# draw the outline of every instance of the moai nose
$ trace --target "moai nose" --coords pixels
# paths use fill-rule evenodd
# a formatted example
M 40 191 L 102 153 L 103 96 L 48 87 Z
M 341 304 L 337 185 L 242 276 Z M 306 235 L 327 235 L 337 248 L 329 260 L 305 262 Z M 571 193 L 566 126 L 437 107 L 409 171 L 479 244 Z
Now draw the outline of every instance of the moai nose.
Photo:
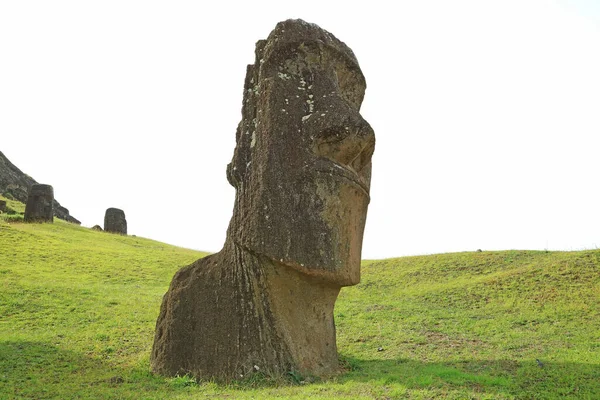
M 339 123 L 328 126 L 320 132 L 315 143 L 315 153 L 320 156 L 328 158 L 358 173 L 360 173 L 370 162 L 374 150 L 375 142 L 375 137 L 372 127 L 357 113 L 354 115 L 350 116 Z

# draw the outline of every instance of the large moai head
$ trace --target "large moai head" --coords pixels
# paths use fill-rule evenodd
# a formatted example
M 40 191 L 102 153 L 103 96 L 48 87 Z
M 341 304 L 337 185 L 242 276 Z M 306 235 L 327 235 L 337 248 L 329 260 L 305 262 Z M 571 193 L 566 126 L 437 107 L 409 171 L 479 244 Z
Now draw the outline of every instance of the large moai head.
M 114 208 L 108 208 L 106 211 L 104 221 L 104 231 L 109 232 L 127 235 L 127 223 L 124 211 L 120 209 Z
M 237 189 L 234 214 L 228 235 L 238 244 L 275 262 L 341 286 L 359 283 L 361 251 L 370 188 L 371 160 L 375 143 L 374 131 L 359 113 L 366 86 L 364 77 L 352 51 L 327 31 L 301 20 L 288 20 L 278 24 L 266 40 L 257 42 L 255 64 L 247 67 L 241 122 L 237 128 L 236 147 L 232 161 L 228 166 L 228 180 Z
M 27 222 L 48 222 L 52 223 L 54 212 L 53 208 L 54 196 L 53 188 L 51 185 L 43 184 L 33 184 L 29 191 L 25 210 L 24 219 Z

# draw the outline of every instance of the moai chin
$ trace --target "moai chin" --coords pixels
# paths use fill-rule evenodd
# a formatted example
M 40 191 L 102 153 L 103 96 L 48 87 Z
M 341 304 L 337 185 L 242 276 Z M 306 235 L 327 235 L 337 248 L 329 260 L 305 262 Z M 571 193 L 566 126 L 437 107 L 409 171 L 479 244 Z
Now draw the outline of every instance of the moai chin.
M 46 222 L 53 223 L 53 218 L 54 212 L 53 208 L 54 194 L 52 185 L 42 184 L 33 184 L 29 191 L 25 210 L 24 219 L 27 222 Z
M 105 213 L 104 226 L 104 231 L 108 232 L 121 234 L 126 235 L 127 233 L 127 223 L 124 211 L 120 209 L 114 208 L 108 208 Z
M 338 366 L 333 310 L 340 288 L 359 283 L 362 240 L 369 200 L 371 161 L 375 143 L 374 132 L 359 112 L 366 86 L 364 78 L 353 52 L 331 34 L 315 25 L 299 20 L 288 20 L 278 24 L 268 38 L 256 44 L 256 62 L 247 68 L 241 121 L 237 128 L 234 156 L 227 169 L 228 180 L 237 189 L 234 209 L 223 250 L 179 270 L 175 275 L 161 305 L 151 357 L 152 371 L 165 375 L 190 374 L 201 379 L 229 380 L 244 377 L 256 370 L 276 375 L 294 371 L 304 375 L 327 376 L 337 372 Z

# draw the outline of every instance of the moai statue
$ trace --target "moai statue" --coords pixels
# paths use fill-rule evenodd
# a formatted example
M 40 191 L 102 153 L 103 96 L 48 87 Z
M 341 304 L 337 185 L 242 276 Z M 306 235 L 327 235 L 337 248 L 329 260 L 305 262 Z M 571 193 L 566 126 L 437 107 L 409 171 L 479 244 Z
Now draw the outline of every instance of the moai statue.
M 331 34 L 315 25 L 299 20 L 288 20 L 278 24 L 267 39 L 256 43 L 256 63 L 247 67 L 241 121 L 238 126 L 233 160 L 227 167 L 227 179 L 236 189 L 234 209 L 223 250 L 179 270 L 175 275 L 161 305 L 151 357 L 152 371 L 163 375 L 190 374 L 200 379 L 235 380 L 257 370 L 267 374 L 282 375 L 293 371 L 303 375 L 328 376 L 339 371 L 333 311 L 340 287 L 358 284 L 360 277 L 361 250 L 370 190 L 371 162 L 375 141 L 373 130 L 359 113 L 366 86 L 364 78 L 353 52 Z
M 104 231 L 126 235 L 127 233 L 127 223 L 124 211 L 116 208 L 108 208 L 106 211 L 104 221 Z
M 29 190 L 24 217 L 25 222 L 46 222 L 53 223 L 53 218 L 54 212 L 53 208 L 54 194 L 52 185 L 41 184 L 33 184 Z

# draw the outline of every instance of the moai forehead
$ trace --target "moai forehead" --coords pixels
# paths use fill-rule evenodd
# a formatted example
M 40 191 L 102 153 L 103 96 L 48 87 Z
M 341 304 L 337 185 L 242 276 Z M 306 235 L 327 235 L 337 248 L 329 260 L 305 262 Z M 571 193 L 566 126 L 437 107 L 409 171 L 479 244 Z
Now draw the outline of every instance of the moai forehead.
M 328 32 L 315 25 L 299 20 L 288 20 L 278 24 L 266 41 L 258 43 L 256 51 L 259 65 L 259 80 L 276 75 L 281 78 L 290 78 L 294 76 L 298 76 L 306 81 L 311 79 L 311 76 L 317 73 L 335 73 L 339 92 L 352 105 L 359 109 L 363 98 L 366 85 L 365 80 L 355 56 L 351 49 Z M 315 86 L 315 90 L 322 89 Z

